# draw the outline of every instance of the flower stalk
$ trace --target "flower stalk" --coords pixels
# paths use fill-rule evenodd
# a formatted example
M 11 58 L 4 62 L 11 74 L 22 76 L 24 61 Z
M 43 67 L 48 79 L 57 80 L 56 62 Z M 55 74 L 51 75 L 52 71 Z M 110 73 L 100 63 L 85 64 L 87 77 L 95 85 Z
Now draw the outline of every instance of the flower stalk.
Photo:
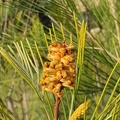
M 56 94 L 56 102 L 54 106 L 54 120 L 58 120 L 59 114 L 59 109 L 60 99 Z
M 40 82 L 41 87 L 42 85 L 42 90 L 45 91 L 51 92 L 55 94 L 56 98 L 56 102 L 54 106 L 54 120 L 58 120 L 58 114 L 60 101 L 60 97 L 61 99 L 63 95 L 62 90 L 67 87 L 67 88 L 74 89 L 75 85 L 76 75 L 76 70 L 75 59 L 76 55 L 74 51 L 74 46 L 73 44 L 67 45 L 65 41 L 64 41 L 60 44 L 56 41 L 54 41 L 48 48 L 49 53 L 48 53 L 47 57 L 50 62 L 45 62 L 43 66 L 43 69 L 42 78 Z

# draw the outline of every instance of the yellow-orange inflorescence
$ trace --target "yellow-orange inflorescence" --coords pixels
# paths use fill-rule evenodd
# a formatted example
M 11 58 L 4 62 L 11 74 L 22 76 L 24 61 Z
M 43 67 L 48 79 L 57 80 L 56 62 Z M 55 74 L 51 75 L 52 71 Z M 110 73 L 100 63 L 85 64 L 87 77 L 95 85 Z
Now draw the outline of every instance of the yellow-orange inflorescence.
M 73 44 L 67 45 L 66 44 L 64 40 L 61 45 L 57 42 L 55 41 L 48 47 L 49 53 L 47 57 L 50 62 L 45 62 L 44 65 L 43 69 L 42 78 L 40 82 L 41 86 L 42 86 L 42 90 L 52 92 L 58 96 L 58 97 L 62 97 L 62 95 L 61 90 L 65 87 L 67 87 L 71 89 L 74 89 L 75 85 L 76 73 L 76 66 L 74 62 L 75 62 L 75 57 L 76 55 L 74 51 L 74 46 Z
M 69 120 L 77 120 L 77 118 L 78 118 L 85 114 L 85 113 L 88 108 L 90 101 L 89 99 L 87 102 L 86 100 L 86 102 L 81 104 L 73 113 Z

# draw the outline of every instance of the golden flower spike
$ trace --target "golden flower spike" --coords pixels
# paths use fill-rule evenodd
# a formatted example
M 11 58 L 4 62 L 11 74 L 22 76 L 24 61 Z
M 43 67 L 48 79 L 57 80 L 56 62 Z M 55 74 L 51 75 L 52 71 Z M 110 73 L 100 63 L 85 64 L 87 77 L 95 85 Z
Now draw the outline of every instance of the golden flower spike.
M 74 89 L 75 85 L 76 73 L 76 66 L 74 62 L 75 60 L 76 55 L 74 51 L 74 46 L 73 44 L 67 45 L 65 41 L 62 42 L 62 44 L 60 44 L 56 41 L 55 41 L 48 47 L 49 53 L 47 56 L 48 60 L 50 60 L 50 62 L 45 62 L 44 65 L 42 76 L 42 78 L 40 82 L 41 87 L 42 85 L 42 90 L 52 92 L 60 98 L 63 94 L 61 92 L 63 88 L 67 87 L 71 89 Z
M 83 115 L 84 115 L 86 111 L 88 108 L 90 101 L 89 99 L 87 102 L 81 104 L 73 113 L 69 120 L 77 120 L 77 118 L 79 118 Z

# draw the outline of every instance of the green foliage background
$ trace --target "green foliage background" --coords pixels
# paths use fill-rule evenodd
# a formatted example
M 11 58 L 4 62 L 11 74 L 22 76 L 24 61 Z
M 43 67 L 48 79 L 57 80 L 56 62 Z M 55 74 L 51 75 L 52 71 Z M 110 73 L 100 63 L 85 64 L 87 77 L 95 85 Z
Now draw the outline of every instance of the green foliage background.
M 80 36 L 78 32 L 81 27 L 81 21 L 84 20 L 87 24 L 87 28 L 84 52 L 84 54 L 82 52 L 81 54 L 82 59 L 84 55 L 84 59 L 83 65 L 81 59 L 79 59 L 79 64 L 77 64 L 77 71 L 79 71 L 77 77 L 77 87 L 74 92 L 66 88 L 63 92 L 64 96 L 61 100 L 59 118 L 61 120 L 68 120 L 70 116 L 77 107 L 86 100 L 88 99 L 92 100 L 85 115 L 78 119 L 91 120 L 119 120 L 120 118 L 120 75 L 120 66 L 119 61 L 120 51 L 119 53 L 120 45 L 120 4 L 119 0 L 90 0 L 92 1 L 84 0 L 20 0 L 6 0 L 4 1 L 0 1 L 0 119 L 27 120 L 41 120 L 50 118 L 52 120 L 53 118 L 53 108 L 55 101 L 54 96 L 50 93 L 43 93 L 39 84 L 39 81 L 41 76 L 42 66 L 43 62 L 47 60 L 46 56 L 48 52 L 47 47 L 51 42 L 51 40 L 57 40 L 61 43 L 64 39 L 69 44 L 72 35 L 72 41 L 75 46 L 76 54 L 79 50 L 78 46 L 78 40 Z M 42 15 L 41 13 L 48 15 L 52 22 L 52 26 L 48 25 L 47 27 L 42 24 L 39 18 L 39 14 Z

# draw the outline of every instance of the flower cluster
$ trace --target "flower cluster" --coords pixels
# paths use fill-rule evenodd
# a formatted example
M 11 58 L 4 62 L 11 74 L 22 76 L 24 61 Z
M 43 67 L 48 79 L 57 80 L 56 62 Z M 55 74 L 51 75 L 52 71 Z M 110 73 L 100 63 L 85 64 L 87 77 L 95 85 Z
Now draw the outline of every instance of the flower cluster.
M 61 45 L 57 42 L 55 41 L 48 47 L 49 53 L 47 57 L 50 62 L 45 62 L 44 65 L 43 69 L 42 78 L 40 82 L 41 86 L 42 86 L 42 90 L 52 92 L 58 96 L 58 97 L 62 97 L 62 95 L 61 90 L 65 87 L 67 87 L 71 89 L 74 89 L 75 85 L 76 70 L 76 66 L 74 62 L 75 61 L 75 57 L 76 55 L 74 51 L 74 47 L 73 44 L 71 44 L 67 46 L 64 40 Z
M 84 115 L 86 111 L 88 108 L 90 101 L 89 99 L 88 101 L 87 101 L 84 103 L 80 104 L 80 106 L 75 110 L 70 118 L 70 120 L 77 120 L 77 118 L 79 118 L 83 115 Z

